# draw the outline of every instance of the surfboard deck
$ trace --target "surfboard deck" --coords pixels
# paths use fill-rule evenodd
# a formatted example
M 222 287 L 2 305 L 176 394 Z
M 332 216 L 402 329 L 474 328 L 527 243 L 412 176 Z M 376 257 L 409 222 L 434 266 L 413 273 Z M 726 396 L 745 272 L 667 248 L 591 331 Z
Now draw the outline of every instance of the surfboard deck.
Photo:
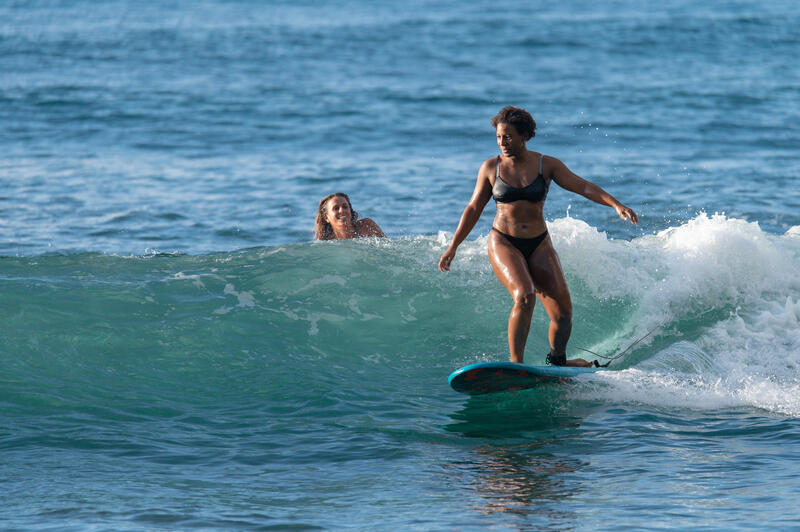
M 570 379 L 584 374 L 597 372 L 600 368 L 553 366 L 537 366 L 508 362 L 486 362 L 468 365 L 450 374 L 449 379 L 450 386 L 457 392 L 473 395 L 519 390 L 533 388 L 548 383 L 557 382 L 561 379 Z

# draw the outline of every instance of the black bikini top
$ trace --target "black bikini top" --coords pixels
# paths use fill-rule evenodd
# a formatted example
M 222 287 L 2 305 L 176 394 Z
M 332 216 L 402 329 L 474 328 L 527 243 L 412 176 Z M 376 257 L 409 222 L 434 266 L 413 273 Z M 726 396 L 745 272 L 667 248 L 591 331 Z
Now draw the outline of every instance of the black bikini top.
M 542 166 L 543 156 L 540 156 L 539 165 L 539 172 L 537 177 L 533 182 L 522 188 L 512 187 L 500 177 L 500 155 L 497 160 L 495 181 L 492 190 L 492 195 L 495 201 L 499 203 L 507 203 L 524 200 L 534 202 L 540 202 L 545 200 L 548 190 L 548 186 L 542 174 Z

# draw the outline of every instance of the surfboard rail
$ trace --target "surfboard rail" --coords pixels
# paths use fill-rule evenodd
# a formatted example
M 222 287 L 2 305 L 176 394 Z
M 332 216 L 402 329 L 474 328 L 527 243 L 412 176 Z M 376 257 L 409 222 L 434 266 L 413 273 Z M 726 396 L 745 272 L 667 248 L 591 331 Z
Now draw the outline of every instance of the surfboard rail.
M 536 366 L 510 362 L 483 362 L 469 365 L 461 368 L 451 373 L 448 380 L 451 387 L 458 392 L 473 395 L 511 391 L 533 388 L 549 382 L 557 382 L 561 379 L 570 379 L 584 374 L 597 372 L 600 368 L 561 366 Z

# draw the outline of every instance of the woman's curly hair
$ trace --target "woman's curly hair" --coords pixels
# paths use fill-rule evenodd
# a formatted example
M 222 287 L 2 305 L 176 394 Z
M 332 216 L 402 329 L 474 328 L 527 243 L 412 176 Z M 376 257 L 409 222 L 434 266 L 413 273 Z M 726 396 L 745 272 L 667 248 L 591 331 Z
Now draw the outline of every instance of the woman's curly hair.
M 521 135 L 528 141 L 535 136 L 536 124 L 531 114 L 524 109 L 513 106 L 506 106 L 497 113 L 491 120 L 492 126 L 496 128 L 501 123 L 506 123 L 512 125 L 517 131 Z
M 319 203 L 316 219 L 315 228 L 315 238 L 319 240 L 330 240 L 335 239 L 333 228 L 327 220 L 326 212 L 327 206 L 327 202 L 331 199 L 338 196 L 345 198 L 351 211 L 351 219 L 354 226 L 358 218 L 358 213 L 354 210 L 347 194 L 340 192 L 326 195 Z

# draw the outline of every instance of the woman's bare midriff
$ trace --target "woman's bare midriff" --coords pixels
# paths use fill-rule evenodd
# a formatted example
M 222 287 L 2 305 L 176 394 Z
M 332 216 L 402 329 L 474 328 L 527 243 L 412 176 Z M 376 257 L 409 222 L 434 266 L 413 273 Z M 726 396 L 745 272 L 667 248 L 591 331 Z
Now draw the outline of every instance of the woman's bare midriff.
M 493 226 L 503 233 L 516 237 L 523 238 L 532 238 L 544 233 L 547 229 L 543 216 L 543 210 L 544 202 L 533 203 L 528 201 L 516 201 L 516 202 L 504 204 L 497 204 L 497 213 L 493 223 Z

